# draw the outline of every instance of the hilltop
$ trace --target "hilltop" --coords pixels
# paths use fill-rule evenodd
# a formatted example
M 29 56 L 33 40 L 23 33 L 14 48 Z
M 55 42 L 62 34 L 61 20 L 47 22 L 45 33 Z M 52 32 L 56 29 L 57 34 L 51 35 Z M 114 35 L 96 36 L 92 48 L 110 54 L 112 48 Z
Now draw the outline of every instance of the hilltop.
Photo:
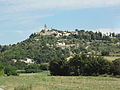
M 0 61 L 6 61 L 6 62 L 15 60 L 19 61 L 20 60 L 25 60 L 26 58 L 30 59 L 35 63 L 49 62 L 51 60 L 55 58 L 60 58 L 64 57 L 67 58 L 73 55 L 82 53 L 96 55 L 102 55 L 105 51 L 109 55 L 119 56 L 120 54 L 120 34 L 111 33 L 107 34 L 104 34 L 100 32 L 96 32 L 90 31 L 80 30 L 76 29 L 75 31 L 64 31 L 55 29 L 49 30 L 48 30 L 46 26 L 41 32 L 34 33 L 29 36 L 29 38 L 19 43 L 11 45 L 6 46 L 0 46 Z

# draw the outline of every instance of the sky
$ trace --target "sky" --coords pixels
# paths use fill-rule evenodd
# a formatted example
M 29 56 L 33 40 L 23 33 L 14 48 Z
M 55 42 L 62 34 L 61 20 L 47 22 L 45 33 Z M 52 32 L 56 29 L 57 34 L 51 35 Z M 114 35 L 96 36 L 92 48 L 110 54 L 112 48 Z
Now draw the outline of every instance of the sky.
M 82 30 L 82 29 L 87 30 L 97 31 L 108 32 L 113 32 L 120 33 L 120 0 L 0 0 L 0 45 L 4 45 L 15 44 L 18 42 L 20 42 L 28 38 L 29 38 L 30 35 L 35 32 L 40 32 L 44 25 L 44 24 L 48 24 L 47 25 L 50 30 L 51 28 L 68 31 L 77 29 Z

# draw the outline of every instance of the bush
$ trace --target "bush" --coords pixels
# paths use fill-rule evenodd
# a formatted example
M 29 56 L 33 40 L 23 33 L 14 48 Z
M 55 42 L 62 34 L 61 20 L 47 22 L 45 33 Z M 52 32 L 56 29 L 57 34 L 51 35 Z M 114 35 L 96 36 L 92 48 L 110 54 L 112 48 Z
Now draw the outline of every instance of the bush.
M 109 56 L 109 51 L 102 51 L 101 54 L 103 56 Z
M 25 62 L 18 61 L 13 64 L 18 70 L 24 70 L 27 65 Z
M 60 75 L 61 76 L 65 76 L 69 75 L 69 68 L 67 64 L 67 61 L 64 59 L 56 59 L 51 61 L 50 60 L 49 67 L 49 68 L 51 75 L 56 75 L 54 76 Z
M 17 73 L 25 73 L 27 71 L 23 70 L 17 70 Z
M 1 64 L 0 66 L 0 76 L 3 76 L 4 74 L 4 68 Z
M 35 64 L 31 64 L 29 65 L 25 68 L 25 72 L 28 73 L 34 73 L 41 72 L 40 67 L 39 69 L 39 65 Z
M 40 65 L 40 69 L 43 70 L 48 70 L 48 65 L 50 64 L 46 63 L 41 63 Z
M 120 75 L 120 59 L 117 59 L 113 61 L 113 64 L 112 71 L 114 75 Z
M 14 76 L 18 76 L 19 74 L 17 72 L 15 67 L 11 66 L 7 66 L 6 68 L 5 66 L 4 72 L 7 76 L 14 75 Z

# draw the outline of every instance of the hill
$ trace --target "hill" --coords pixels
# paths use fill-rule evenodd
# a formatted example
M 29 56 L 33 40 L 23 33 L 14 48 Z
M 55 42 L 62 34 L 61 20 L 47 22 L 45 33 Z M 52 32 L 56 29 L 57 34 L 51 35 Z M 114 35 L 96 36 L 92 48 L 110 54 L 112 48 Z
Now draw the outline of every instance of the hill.
M 69 31 L 65 31 L 53 29 L 51 30 L 43 30 L 40 32 L 34 33 L 29 36 L 29 38 L 24 41 L 21 42 L 16 44 L 6 46 L 0 46 L 0 61 L 8 63 L 14 61 L 14 62 L 16 61 L 25 60 L 26 58 L 30 59 L 35 63 L 39 63 L 48 62 L 53 59 L 56 58 L 60 58 L 64 57 L 66 58 L 73 55 L 83 53 L 95 55 L 102 55 L 102 52 L 108 52 L 108 55 L 117 56 L 119 56 L 120 54 L 120 36 L 119 34 L 111 33 L 107 34 L 107 35 L 100 32 L 96 32 L 81 30 Z

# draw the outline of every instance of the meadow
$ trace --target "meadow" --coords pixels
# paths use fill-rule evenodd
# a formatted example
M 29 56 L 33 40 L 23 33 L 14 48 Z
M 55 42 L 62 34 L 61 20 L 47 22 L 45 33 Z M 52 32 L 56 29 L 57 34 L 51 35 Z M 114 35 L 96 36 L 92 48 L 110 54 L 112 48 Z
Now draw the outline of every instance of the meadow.
M 111 77 L 95 76 L 97 77 L 89 76 L 53 76 L 47 75 L 50 73 L 46 72 L 41 72 L 43 73 L 24 74 L 20 74 L 20 76 L 8 76 L 8 77 L 6 76 L 0 77 L 0 88 L 2 88 L 6 90 L 120 90 L 120 78 Z

